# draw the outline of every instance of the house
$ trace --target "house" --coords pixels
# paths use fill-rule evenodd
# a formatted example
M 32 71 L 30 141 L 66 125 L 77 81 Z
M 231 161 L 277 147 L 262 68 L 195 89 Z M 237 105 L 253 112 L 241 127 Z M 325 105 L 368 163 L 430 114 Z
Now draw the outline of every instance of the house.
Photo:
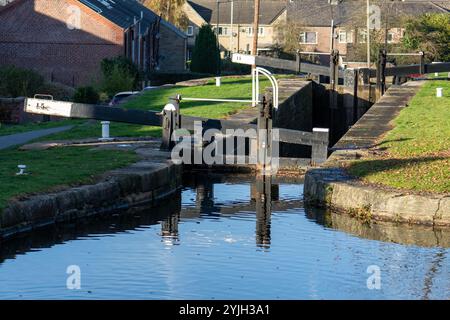
M 143 71 L 180 72 L 186 69 L 186 60 L 187 38 L 184 33 L 168 22 L 161 19 L 154 13 L 134 0 L 15 0 L 0 7 L 0 65 L 13 65 L 36 70 L 49 80 L 73 86 L 87 85 L 99 79 L 101 61 L 105 58 L 120 56 L 127 56 Z
M 214 29 L 218 28 L 217 32 L 221 50 L 223 52 L 232 52 L 251 53 L 253 45 L 254 0 L 240 0 L 224 2 L 217 2 L 217 0 L 187 0 L 185 6 L 184 10 L 189 19 L 189 25 L 186 31 L 188 38 L 188 52 L 191 53 L 195 43 L 195 38 L 198 33 L 200 27 L 204 24 L 210 24 Z M 260 23 L 258 31 L 259 36 L 258 43 L 258 52 L 270 50 L 278 43 L 278 34 L 277 25 L 286 21 L 286 0 L 261 0 L 260 9 Z
M 287 22 L 298 28 L 300 49 L 304 51 L 331 52 L 331 48 L 338 49 L 341 55 L 347 55 L 346 61 L 358 59 L 357 49 L 365 46 L 367 38 L 367 26 L 366 22 L 367 12 L 366 1 L 361 0 L 355 1 L 329 0 L 297 0 L 287 2 Z M 395 44 L 400 42 L 404 32 L 401 18 L 407 16 L 417 16 L 426 13 L 448 13 L 448 9 L 444 6 L 450 2 L 447 0 L 419 2 L 415 0 L 394 1 L 371 0 L 370 4 L 375 7 L 371 12 L 372 18 L 378 14 L 376 10 L 378 7 L 381 19 L 378 26 L 374 23 L 374 27 L 378 28 L 379 39 L 372 39 L 372 41 L 385 42 Z M 320 60 L 324 63 L 329 63 L 329 57 L 322 56 Z

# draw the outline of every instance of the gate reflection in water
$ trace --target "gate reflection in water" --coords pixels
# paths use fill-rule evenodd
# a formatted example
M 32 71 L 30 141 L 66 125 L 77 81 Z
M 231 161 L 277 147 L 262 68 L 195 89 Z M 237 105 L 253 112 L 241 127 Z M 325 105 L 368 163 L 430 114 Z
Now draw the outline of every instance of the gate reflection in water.
M 229 214 L 241 212 L 256 212 L 256 227 L 255 238 L 257 247 L 270 249 L 271 235 L 270 229 L 271 221 L 272 205 L 279 200 L 279 184 L 274 184 L 271 176 L 258 176 L 251 183 L 249 187 L 250 201 L 246 203 L 239 202 L 216 205 L 214 187 L 217 180 L 211 179 L 211 177 L 201 177 L 187 184 L 192 184 L 196 195 L 194 208 L 185 208 L 178 212 L 173 214 L 161 222 L 161 234 L 165 242 L 173 244 L 178 244 L 180 240 L 179 237 L 178 225 L 180 221 L 180 217 L 207 216 L 216 216 L 222 214 Z M 299 200 L 294 203 L 299 205 Z M 301 194 L 298 194 L 299 199 Z

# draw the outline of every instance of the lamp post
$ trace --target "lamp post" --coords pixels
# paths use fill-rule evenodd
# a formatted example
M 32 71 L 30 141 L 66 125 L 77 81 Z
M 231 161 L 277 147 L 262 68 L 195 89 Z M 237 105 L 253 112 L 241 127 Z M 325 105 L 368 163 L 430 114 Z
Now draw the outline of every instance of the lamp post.
M 230 53 L 233 53 L 233 32 L 234 14 L 234 0 L 231 0 L 231 6 L 230 29 Z
M 254 12 L 254 17 L 253 36 L 253 42 L 252 55 L 256 56 L 257 54 L 258 37 L 259 25 L 259 18 L 260 4 L 260 0 L 254 0 L 255 5 Z M 253 64 L 252 69 L 256 68 L 256 65 L 254 65 Z
M 367 0 L 367 34 L 366 38 L 367 48 L 367 67 L 370 68 L 371 62 L 370 43 L 370 0 Z
M 219 54 L 217 68 L 217 75 L 220 76 L 221 72 L 221 61 L 220 50 L 219 31 L 219 21 L 220 17 L 219 13 L 220 11 L 220 2 L 221 1 L 217 0 L 217 14 L 216 29 L 217 47 L 218 52 L 219 50 Z

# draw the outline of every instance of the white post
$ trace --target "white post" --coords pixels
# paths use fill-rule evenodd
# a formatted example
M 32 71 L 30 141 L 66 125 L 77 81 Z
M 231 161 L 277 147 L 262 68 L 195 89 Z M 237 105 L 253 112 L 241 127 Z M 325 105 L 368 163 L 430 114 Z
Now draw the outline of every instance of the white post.
M 436 88 L 436 97 L 440 98 L 443 97 L 443 89 L 441 86 L 440 88 Z
M 216 80 L 216 87 L 220 87 L 221 85 L 221 77 L 217 77 L 215 78 Z
M 256 77 L 257 73 L 256 68 L 253 68 L 252 71 L 252 106 L 255 107 L 257 106 L 258 94 L 256 91 L 256 85 L 257 81 Z
M 110 122 L 108 121 L 103 121 L 101 122 L 102 128 L 102 138 L 98 139 L 102 141 L 106 141 L 113 140 L 110 137 Z

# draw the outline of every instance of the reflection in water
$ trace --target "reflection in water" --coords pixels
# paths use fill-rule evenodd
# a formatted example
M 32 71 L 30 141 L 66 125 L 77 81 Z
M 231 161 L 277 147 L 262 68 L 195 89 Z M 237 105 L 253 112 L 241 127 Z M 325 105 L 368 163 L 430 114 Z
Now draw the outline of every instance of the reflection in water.
M 433 283 L 434 279 L 436 275 L 440 270 L 442 268 L 442 264 L 445 258 L 445 253 L 447 252 L 443 249 L 440 249 L 435 255 L 435 256 L 431 262 L 431 266 L 425 277 L 423 293 L 424 293 L 423 299 L 427 300 L 430 299 L 431 291 L 432 293 Z
M 389 222 L 377 221 L 368 224 L 348 215 L 334 212 L 327 209 L 317 208 L 305 206 L 305 212 L 307 217 L 326 227 L 331 228 L 355 235 L 362 238 L 387 242 L 397 243 L 407 245 L 414 245 L 424 247 L 439 247 L 450 248 L 450 230 L 444 227 L 442 228 L 430 226 L 414 225 L 398 224 Z
M 179 211 L 172 214 L 167 218 L 163 221 L 161 223 L 161 235 L 163 239 L 164 242 L 168 244 L 174 245 L 179 243 L 179 232 L 178 227 L 180 216 L 180 215 Z
M 256 299 L 302 299 L 331 298 L 386 299 L 407 298 L 425 299 L 449 298 L 450 270 L 449 252 L 450 232 L 430 227 L 415 227 L 376 222 L 369 225 L 344 215 L 314 208 L 304 207 L 302 199 L 302 181 L 265 177 L 258 178 L 190 175 L 184 182 L 185 189 L 172 196 L 157 207 L 142 207 L 78 221 L 71 224 L 60 224 L 0 244 L 0 299 L 45 298 L 176 299 Z M 66 289 L 66 267 L 73 264 L 79 265 L 83 273 L 82 291 L 71 291 Z M 366 285 L 367 275 L 366 270 L 368 265 L 379 265 L 382 272 L 382 291 L 367 290 Z
M 30 251 L 38 251 L 50 248 L 56 245 L 67 243 L 73 240 L 89 238 L 97 235 L 112 234 L 118 234 L 139 229 L 142 226 L 151 225 L 155 225 L 162 221 L 178 214 L 181 209 L 181 191 L 179 191 L 172 196 L 172 201 L 168 202 L 163 205 L 154 207 L 136 207 L 124 212 L 117 212 L 109 215 L 105 214 L 97 216 L 79 220 L 74 223 L 68 223 L 58 224 L 43 228 L 0 243 L 0 264 L 8 259 L 13 259 Z M 174 213 L 168 217 L 169 212 Z
M 279 185 L 275 184 L 272 184 L 272 177 L 268 176 L 259 176 L 254 184 L 252 184 L 252 199 L 256 204 L 256 244 L 261 247 L 266 249 L 270 248 L 271 234 L 270 230 L 271 224 L 272 201 L 278 201 L 279 197 Z
M 225 208 L 222 203 L 216 204 L 213 179 L 198 176 L 194 183 L 196 195 L 196 208 L 199 214 L 213 216 L 223 213 L 231 212 L 256 211 L 256 245 L 263 248 L 270 248 L 270 239 L 271 241 L 270 231 L 272 203 L 279 200 L 279 184 L 273 184 L 271 176 L 258 176 L 251 183 L 249 190 L 251 200 L 246 203 L 239 202 L 235 203 L 228 203 Z M 178 222 L 178 219 L 170 218 L 171 224 Z M 169 223 L 165 222 L 162 227 Z

